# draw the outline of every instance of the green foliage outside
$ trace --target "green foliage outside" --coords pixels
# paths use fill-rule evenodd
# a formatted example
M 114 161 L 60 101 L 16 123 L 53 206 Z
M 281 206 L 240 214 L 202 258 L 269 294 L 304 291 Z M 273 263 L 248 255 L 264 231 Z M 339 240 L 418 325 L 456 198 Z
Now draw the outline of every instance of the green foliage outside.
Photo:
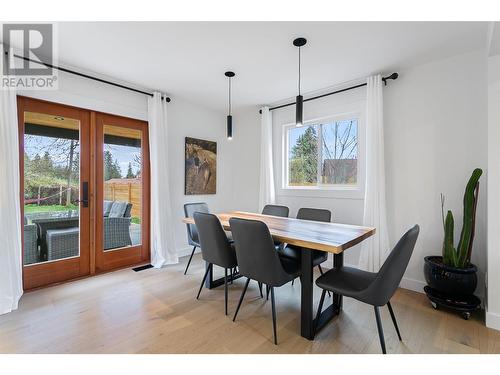
M 39 206 L 35 204 L 29 204 L 24 206 L 24 210 L 25 214 L 33 213 L 46 212 L 54 212 L 72 210 L 77 210 L 78 206 L 73 204 L 67 205 L 69 206 L 59 205 L 43 205 Z
M 317 183 L 318 152 L 317 137 L 317 133 L 314 127 L 309 126 L 304 133 L 297 140 L 296 144 L 292 147 L 290 160 L 289 161 L 289 185 L 313 185 Z
M 106 181 L 112 179 L 121 179 L 122 177 L 121 173 L 121 169 L 117 160 L 113 160 L 113 157 L 111 152 L 107 150 L 105 151 L 104 152 L 104 180 Z

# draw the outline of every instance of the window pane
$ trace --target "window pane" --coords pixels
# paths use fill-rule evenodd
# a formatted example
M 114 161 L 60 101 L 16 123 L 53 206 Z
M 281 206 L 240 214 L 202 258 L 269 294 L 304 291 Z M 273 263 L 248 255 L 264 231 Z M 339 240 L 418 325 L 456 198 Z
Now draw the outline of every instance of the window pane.
M 317 125 L 290 128 L 288 132 L 288 148 L 288 155 L 289 161 L 288 166 L 289 186 L 313 186 L 317 184 L 318 170 L 318 144 Z
M 73 257 L 78 257 L 80 253 L 80 237 L 79 208 L 78 201 L 80 197 L 80 120 L 39 113 L 25 112 L 24 137 L 24 241 L 23 264 L 27 265 L 51 261 L 57 261 Z
M 104 200 L 103 204 L 104 214 L 103 226 L 104 252 L 141 244 L 142 200 L 142 179 L 141 175 L 142 167 L 141 152 L 142 148 L 142 132 L 138 130 L 108 125 L 104 125 L 104 153 L 103 157 L 104 167 Z
M 325 185 L 357 185 L 358 161 L 358 120 L 354 118 L 345 120 L 328 122 L 300 127 L 291 127 L 287 129 L 288 145 L 287 155 L 288 161 L 288 186 L 310 187 Z
M 346 120 L 338 121 L 319 125 L 322 136 L 321 161 L 322 159 L 321 184 L 357 184 L 358 138 L 358 123 L 357 119 Z

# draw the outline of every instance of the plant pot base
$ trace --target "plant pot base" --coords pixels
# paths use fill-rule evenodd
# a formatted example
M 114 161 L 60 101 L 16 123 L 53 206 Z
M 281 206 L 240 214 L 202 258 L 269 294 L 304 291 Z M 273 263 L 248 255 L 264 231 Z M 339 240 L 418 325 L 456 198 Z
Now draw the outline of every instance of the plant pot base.
M 479 298 L 474 295 L 470 295 L 456 296 L 446 295 L 428 286 L 424 286 L 424 290 L 432 305 L 436 309 L 442 306 L 450 309 L 457 312 L 461 313 L 463 318 L 467 320 L 470 316 L 470 313 L 474 311 L 479 309 L 481 302 Z

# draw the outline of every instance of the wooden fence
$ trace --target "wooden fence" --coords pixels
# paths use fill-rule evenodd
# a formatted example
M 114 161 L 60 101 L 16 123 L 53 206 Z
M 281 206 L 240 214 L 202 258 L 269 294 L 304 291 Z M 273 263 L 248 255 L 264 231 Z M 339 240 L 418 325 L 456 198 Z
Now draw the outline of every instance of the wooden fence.
M 104 191 L 105 200 L 109 200 L 124 201 L 132 203 L 131 217 L 142 217 L 142 185 L 141 180 L 137 179 L 138 180 L 130 180 L 127 182 L 118 182 L 111 180 L 105 182 Z

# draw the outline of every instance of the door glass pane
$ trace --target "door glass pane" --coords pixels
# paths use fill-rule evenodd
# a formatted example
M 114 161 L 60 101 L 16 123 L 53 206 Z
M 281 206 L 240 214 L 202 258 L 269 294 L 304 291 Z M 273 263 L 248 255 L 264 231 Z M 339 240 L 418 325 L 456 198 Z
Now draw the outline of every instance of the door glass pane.
M 142 132 L 138 130 L 108 125 L 104 125 L 103 171 L 104 175 L 103 230 L 103 242 L 104 252 L 141 244 L 142 202 L 142 180 L 141 175 L 142 167 L 141 162 Z
M 24 247 L 23 264 L 28 265 L 80 256 L 80 224 L 78 199 L 80 199 L 80 124 L 79 120 L 39 113 L 25 112 L 24 149 Z

